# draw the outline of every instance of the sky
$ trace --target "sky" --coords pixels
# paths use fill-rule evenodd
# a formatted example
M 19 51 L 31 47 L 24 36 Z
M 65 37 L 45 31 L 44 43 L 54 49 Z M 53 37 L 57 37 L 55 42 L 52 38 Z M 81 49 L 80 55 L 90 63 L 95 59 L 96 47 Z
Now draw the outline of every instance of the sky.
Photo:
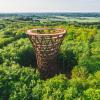
M 100 12 L 100 0 L 0 0 L 0 13 L 4 13 L 19 12 Z

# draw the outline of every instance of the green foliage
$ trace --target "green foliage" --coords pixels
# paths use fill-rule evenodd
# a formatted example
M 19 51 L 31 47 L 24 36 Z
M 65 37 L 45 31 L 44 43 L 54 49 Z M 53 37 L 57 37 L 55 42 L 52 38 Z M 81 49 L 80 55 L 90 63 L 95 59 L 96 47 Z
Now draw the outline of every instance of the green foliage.
M 21 48 L 21 52 L 19 52 L 17 56 L 19 57 L 17 61 L 20 65 L 25 66 L 30 66 L 28 65 L 32 66 L 35 66 L 36 64 L 36 60 L 34 52 L 32 47 L 27 47 L 26 49 L 24 46 L 22 50 Z
M 98 71 L 95 73 L 95 77 L 99 80 L 100 80 L 100 76 L 99 78 L 100 74 L 100 71 Z
M 12 61 L 13 61 L 20 64 L 22 66 L 29 66 L 27 65 L 35 66 L 36 65 L 35 61 L 36 62 L 35 60 L 34 53 L 32 49 L 31 44 L 29 46 L 29 40 L 27 43 L 27 39 L 19 39 L 19 40 L 12 43 L 11 43 L 2 49 L 0 51 L 1 57 L 1 59 L 2 57 L 4 64 L 6 60 L 7 63 L 7 60 Z M 8 64 L 10 64 L 9 61 Z
M 100 100 L 100 89 L 96 89 L 91 88 L 87 89 L 85 92 L 84 90 L 85 99 L 90 100 Z
M 13 33 L 9 31 L 5 31 L 4 34 L 5 35 L 12 35 Z
M 64 100 L 72 100 L 76 98 L 78 93 L 77 88 L 73 87 L 69 87 L 68 89 L 64 91 Z
M 100 25 L 97 25 L 97 29 L 100 29 Z
M 51 100 L 49 99 L 53 100 L 57 99 L 58 100 L 62 100 L 63 98 L 63 92 L 62 94 L 63 90 L 65 90 L 67 87 L 67 80 L 65 76 L 64 75 L 61 75 L 57 76 L 53 78 L 46 81 L 44 85 L 45 90 L 44 91 L 43 100 L 46 99 L 44 100 L 48 99 Z
M 74 54 L 72 50 L 67 50 L 65 51 L 61 53 L 60 52 L 58 57 L 59 59 L 59 65 L 62 70 L 62 66 L 63 68 L 64 71 L 68 70 L 68 71 L 72 69 L 72 67 L 76 65 L 77 63 L 77 59 L 75 53 Z
M 72 71 L 72 78 L 77 78 L 86 79 L 88 76 L 88 71 L 86 67 L 84 66 L 75 66 Z
M 4 24 L 0 24 L 0 30 L 6 27 L 5 26 Z
M 0 20 L 0 100 L 99 100 L 100 98 L 100 48 L 99 50 L 100 44 L 100 35 L 99 22 L 98 25 L 91 23 L 87 23 L 67 22 L 63 21 L 63 22 L 50 21 L 44 22 L 38 21 L 32 22 L 32 19 L 25 18 L 25 20 L 22 16 L 20 20 L 20 16 L 18 20 L 18 18 L 12 19 L 6 19 Z M 25 34 L 27 29 L 45 27 L 47 26 L 51 28 L 62 28 L 67 29 L 67 32 L 63 42 L 62 43 L 59 53 L 58 57 L 58 61 L 60 68 L 60 72 L 64 74 L 68 73 L 68 75 L 63 75 L 61 74 L 57 75 L 50 79 L 45 80 L 45 81 L 40 79 L 40 76 L 36 68 L 31 68 L 32 66 L 36 67 L 36 58 L 30 42 L 29 39 L 27 39 Z M 67 79 L 68 76 L 69 74 L 70 78 L 71 79 Z M 45 32 L 50 32 L 46 30 Z
M 32 89 L 33 99 L 38 100 L 48 100 L 46 99 L 50 100 L 54 100 L 57 99 L 58 100 L 62 100 L 63 98 L 63 92 L 67 87 L 67 80 L 65 76 L 63 75 L 60 75 L 56 76 L 53 78 L 47 80 L 41 84 L 37 84 L 37 86 L 36 87 Z
M 15 38 L 11 37 L 9 38 L 0 38 L 0 48 L 4 46 L 5 46 L 10 43 L 14 40 L 17 40 Z
M 30 95 L 31 89 L 33 87 L 38 83 L 39 79 L 39 73 L 33 69 L 29 68 L 21 68 L 18 66 L 14 66 L 13 68 L 13 66 L 9 68 L 5 67 L 0 67 L 0 97 L 3 99 L 10 98 L 12 100 L 16 99 L 23 100 L 31 97 L 27 96 Z

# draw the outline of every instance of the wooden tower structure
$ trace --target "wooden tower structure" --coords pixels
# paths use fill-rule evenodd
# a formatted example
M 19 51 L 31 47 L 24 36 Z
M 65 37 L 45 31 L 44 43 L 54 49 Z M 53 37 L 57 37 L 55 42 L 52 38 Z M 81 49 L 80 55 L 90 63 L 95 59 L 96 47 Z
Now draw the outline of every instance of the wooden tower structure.
M 59 49 L 59 48 L 64 38 L 66 31 L 67 30 L 59 29 L 51 29 L 39 28 L 37 29 L 33 29 L 27 30 L 27 34 L 30 40 L 35 51 L 36 56 L 37 60 L 38 69 L 39 69 L 41 75 L 44 79 L 54 76 L 56 73 L 57 75 L 57 57 Z

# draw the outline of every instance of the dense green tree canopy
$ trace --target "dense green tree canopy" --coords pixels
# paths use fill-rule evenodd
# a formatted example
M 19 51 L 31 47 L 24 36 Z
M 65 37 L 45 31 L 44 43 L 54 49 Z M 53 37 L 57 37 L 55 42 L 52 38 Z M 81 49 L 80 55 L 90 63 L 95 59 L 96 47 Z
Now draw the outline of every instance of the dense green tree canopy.
M 100 23 L 96 24 L 97 23 L 84 23 L 60 21 L 49 21 L 45 22 L 37 21 L 33 21 L 31 18 L 27 19 L 20 18 L 16 18 L 16 20 L 8 19 L 4 19 L 0 20 L 0 100 L 54 100 L 100 100 L 100 48 L 99 50 L 100 44 Z M 42 80 L 37 68 L 35 53 L 30 42 L 25 33 L 27 29 L 35 28 L 39 27 L 62 28 L 67 30 L 67 32 L 63 42 L 60 48 L 58 56 L 58 61 L 59 75 L 57 75 L 50 79 L 44 80 Z

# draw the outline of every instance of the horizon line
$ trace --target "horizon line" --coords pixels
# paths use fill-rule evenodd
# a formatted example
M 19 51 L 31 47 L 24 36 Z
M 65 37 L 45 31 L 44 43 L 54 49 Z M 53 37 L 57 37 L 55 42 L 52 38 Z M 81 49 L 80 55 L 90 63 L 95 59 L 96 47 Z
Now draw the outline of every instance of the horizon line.
M 89 12 L 85 11 L 87 12 L 79 11 L 72 11 L 74 12 L 70 11 L 66 11 L 62 12 L 63 11 L 59 11 L 51 12 L 53 11 L 49 12 L 50 11 L 46 12 L 48 11 L 43 12 L 45 11 L 37 12 L 39 11 L 35 12 L 28 12 L 22 11 L 24 12 L 0 12 L 1 15 L 1 13 L 4 14 L 17 13 L 100 13 L 100 11 L 98 12 L 99 11 L 93 12 L 95 11 L 91 12 L 92 11 Z

